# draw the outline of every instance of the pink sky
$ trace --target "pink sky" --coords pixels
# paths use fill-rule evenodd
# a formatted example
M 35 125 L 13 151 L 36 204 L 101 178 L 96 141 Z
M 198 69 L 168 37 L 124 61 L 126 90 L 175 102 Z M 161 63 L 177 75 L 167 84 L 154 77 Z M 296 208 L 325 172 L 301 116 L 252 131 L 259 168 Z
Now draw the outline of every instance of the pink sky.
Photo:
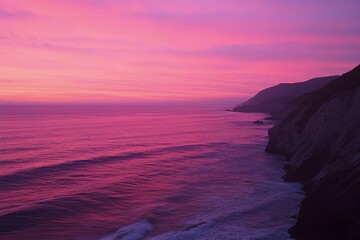
M 266 87 L 282 82 L 303 81 L 313 77 L 338 74 L 348 71 L 360 62 L 360 1 L 356 0 L 300 0 L 216 0 L 85 0 L 0 0 L 0 102 L 125 102 L 221 99 L 243 99 Z

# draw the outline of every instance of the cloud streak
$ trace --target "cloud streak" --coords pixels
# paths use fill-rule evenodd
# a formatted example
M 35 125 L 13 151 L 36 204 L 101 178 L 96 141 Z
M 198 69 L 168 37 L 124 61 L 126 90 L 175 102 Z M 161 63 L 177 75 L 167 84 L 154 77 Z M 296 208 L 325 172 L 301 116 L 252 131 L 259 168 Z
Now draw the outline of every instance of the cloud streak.
M 341 74 L 360 62 L 360 17 L 358 13 L 360 2 L 352 0 L 339 1 L 331 0 L 310 1 L 264 0 L 196 0 L 171 1 L 163 0 L 126 0 L 122 1 L 108 0 L 56 0 L 52 1 L 42 0 L 3 0 L 0 5 L 0 54 L 5 57 L 0 58 L 0 101 L 85 101 L 89 97 L 101 102 L 122 100 L 149 100 L 184 99 L 227 98 L 237 96 L 248 96 L 265 87 L 281 82 L 295 82 L 322 75 Z
M 9 11 L 0 9 L 0 19 L 27 19 L 32 17 L 33 15 L 32 13 L 25 11 Z

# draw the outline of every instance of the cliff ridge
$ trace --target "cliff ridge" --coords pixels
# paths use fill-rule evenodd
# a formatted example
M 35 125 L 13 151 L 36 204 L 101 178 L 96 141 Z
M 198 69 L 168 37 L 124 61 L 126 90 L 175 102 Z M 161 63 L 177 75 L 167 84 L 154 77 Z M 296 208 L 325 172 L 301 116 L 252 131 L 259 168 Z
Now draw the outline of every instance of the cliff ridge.
M 298 239 L 360 239 L 360 65 L 345 74 L 319 89 L 295 99 L 293 107 L 278 124 L 269 130 L 269 141 L 265 151 L 285 155 L 287 159 L 285 180 L 290 181 L 299 181 L 303 183 L 306 194 L 302 202 L 297 224 L 289 230 L 292 236 Z

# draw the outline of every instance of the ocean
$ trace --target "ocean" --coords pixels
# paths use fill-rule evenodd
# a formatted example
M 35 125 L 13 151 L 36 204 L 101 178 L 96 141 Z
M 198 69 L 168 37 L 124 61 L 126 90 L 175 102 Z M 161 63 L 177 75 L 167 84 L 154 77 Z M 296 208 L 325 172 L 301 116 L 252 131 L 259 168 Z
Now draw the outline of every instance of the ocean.
M 265 153 L 264 149 L 267 142 L 267 131 L 274 123 L 254 124 L 256 120 L 263 119 L 266 115 L 260 114 L 227 112 L 220 108 L 208 107 L 131 106 L 37 106 L 1 106 L 0 114 L 0 240 L 30 239 L 87 240 L 185 239 L 290 239 L 287 231 L 295 222 L 294 216 L 299 212 L 299 203 L 304 196 L 298 183 L 287 183 L 282 181 L 284 158 Z

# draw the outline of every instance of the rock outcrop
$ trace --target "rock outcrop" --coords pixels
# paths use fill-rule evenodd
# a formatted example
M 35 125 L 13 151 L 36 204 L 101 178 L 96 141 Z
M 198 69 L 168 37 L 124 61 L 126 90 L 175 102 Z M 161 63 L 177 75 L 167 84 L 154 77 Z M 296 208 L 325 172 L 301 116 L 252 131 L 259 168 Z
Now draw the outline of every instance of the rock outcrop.
M 302 202 L 296 225 L 289 230 L 290 234 L 297 239 L 303 240 L 312 239 L 325 239 L 329 240 L 336 239 L 360 239 L 360 65 L 351 71 L 334 80 L 324 87 L 293 100 L 292 108 L 288 108 L 286 116 L 274 127 L 269 130 L 269 141 L 265 151 L 285 155 L 287 159 L 285 181 L 299 181 L 304 183 L 305 197 Z
M 245 112 L 260 112 L 269 113 L 275 115 L 290 101 L 306 93 L 311 92 L 324 86 L 340 76 L 331 76 L 325 77 L 315 78 L 304 82 L 294 83 L 283 83 L 263 90 L 247 101 L 235 107 L 232 111 Z

